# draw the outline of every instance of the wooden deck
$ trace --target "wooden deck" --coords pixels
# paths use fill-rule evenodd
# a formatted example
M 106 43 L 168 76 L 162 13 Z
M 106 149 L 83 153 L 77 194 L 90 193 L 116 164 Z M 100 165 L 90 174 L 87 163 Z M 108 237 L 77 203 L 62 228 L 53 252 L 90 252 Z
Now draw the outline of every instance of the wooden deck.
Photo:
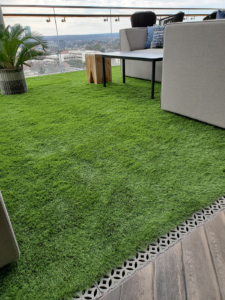
M 194 300 L 225 300 L 225 212 L 223 211 L 198 228 L 172 247 L 156 258 L 156 260 L 149 264 L 141 270 L 137 272 L 126 281 L 101 299 L 102 300 Z

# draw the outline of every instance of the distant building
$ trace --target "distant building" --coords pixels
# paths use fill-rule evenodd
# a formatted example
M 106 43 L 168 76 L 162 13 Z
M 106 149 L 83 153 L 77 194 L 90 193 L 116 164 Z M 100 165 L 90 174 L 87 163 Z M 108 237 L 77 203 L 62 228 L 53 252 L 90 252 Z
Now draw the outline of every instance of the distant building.
M 43 49 L 44 48 L 40 45 L 36 46 L 35 45 L 35 49 L 38 51 L 42 51 Z
M 61 56 L 62 62 L 66 61 L 65 62 L 73 60 L 79 60 L 84 62 L 85 60 L 85 53 L 89 54 L 102 53 L 99 51 L 89 50 L 85 51 L 77 50 L 69 50 L 69 52 L 68 50 L 66 54 L 65 51 L 63 51 L 61 52 Z
M 24 26 L 25 32 L 25 34 L 27 34 L 31 35 L 31 30 L 30 26 Z

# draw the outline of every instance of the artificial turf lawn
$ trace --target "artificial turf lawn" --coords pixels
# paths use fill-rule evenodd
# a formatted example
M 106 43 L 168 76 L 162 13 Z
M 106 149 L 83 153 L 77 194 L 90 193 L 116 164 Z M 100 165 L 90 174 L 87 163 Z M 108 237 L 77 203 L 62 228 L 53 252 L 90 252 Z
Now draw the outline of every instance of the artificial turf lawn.
M 128 78 L 124 86 L 118 66 L 113 71 L 113 81 L 104 88 L 100 85 L 88 84 L 86 80 L 86 72 L 71 73 L 31 78 L 27 79 L 29 93 L 11 96 L 0 96 L 0 186 L 21 251 L 21 257 L 17 262 L 0 269 L 0 299 L 70 299 L 72 295 L 89 286 L 111 269 L 117 266 L 130 256 L 189 217 L 194 212 L 208 205 L 225 192 L 225 130 L 161 110 L 159 96 L 160 84 L 156 84 L 156 100 L 150 100 L 150 82 Z

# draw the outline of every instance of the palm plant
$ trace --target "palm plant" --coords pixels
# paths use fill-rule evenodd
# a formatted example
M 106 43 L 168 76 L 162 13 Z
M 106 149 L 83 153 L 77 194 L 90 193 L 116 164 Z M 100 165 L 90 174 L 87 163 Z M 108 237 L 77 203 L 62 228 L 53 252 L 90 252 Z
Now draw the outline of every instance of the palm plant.
M 38 33 L 25 34 L 25 30 L 20 24 L 16 24 L 16 25 L 12 27 L 8 26 L 5 29 L 3 25 L 0 25 L 0 67 L 4 69 L 15 69 L 22 68 L 23 65 L 30 66 L 28 61 L 34 59 L 41 59 L 46 53 L 46 49 L 48 48 L 47 43 Z M 37 45 L 41 45 L 44 51 L 38 51 L 34 49 Z M 20 52 L 17 50 L 21 47 L 22 48 Z
M 10 31 L 10 26 L 4 28 L 4 26 L 0 24 L 0 87 L 2 95 L 15 94 L 27 92 L 27 87 L 25 78 L 23 70 L 23 66 L 25 65 L 30 67 L 31 66 L 29 62 L 31 60 L 44 58 L 46 54 L 46 49 L 48 48 L 47 43 L 38 33 L 27 34 L 24 28 L 19 24 L 15 24 Z M 43 50 L 39 51 L 34 48 L 39 45 L 41 45 Z

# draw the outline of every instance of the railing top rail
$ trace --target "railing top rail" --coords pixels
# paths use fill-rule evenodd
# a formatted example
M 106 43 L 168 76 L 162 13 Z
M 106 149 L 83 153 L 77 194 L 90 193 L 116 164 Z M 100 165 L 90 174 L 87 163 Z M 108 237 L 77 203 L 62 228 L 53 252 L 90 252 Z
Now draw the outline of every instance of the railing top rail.
M 110 6 L 73 6 L 53 5 L 20 5 L 14 4 L 10 5 L 6 4 L 1 4 L 1 7 L 17 7 L 44 8 L 73 8 L 80 9 L 78 8 L 91 9 L 138 9 L 159 10 L 214 10 L 225 9 L 223 8 L 210 8 L 184 7 L 130 7 Z
M 3 14 L 4 17 L 93 17 L 91 18 L 107 17 L 111 18 L 118 17 L 131 17 L 131 14 Z M 202 17 L 208 15 L 206 14 L 185 14 L 186 17 L 193 16 L 195 17 L 200 16 Z M 167 14 L 157 14 L 157 17 L 164 17 L 171 16 L 173 15 Z

